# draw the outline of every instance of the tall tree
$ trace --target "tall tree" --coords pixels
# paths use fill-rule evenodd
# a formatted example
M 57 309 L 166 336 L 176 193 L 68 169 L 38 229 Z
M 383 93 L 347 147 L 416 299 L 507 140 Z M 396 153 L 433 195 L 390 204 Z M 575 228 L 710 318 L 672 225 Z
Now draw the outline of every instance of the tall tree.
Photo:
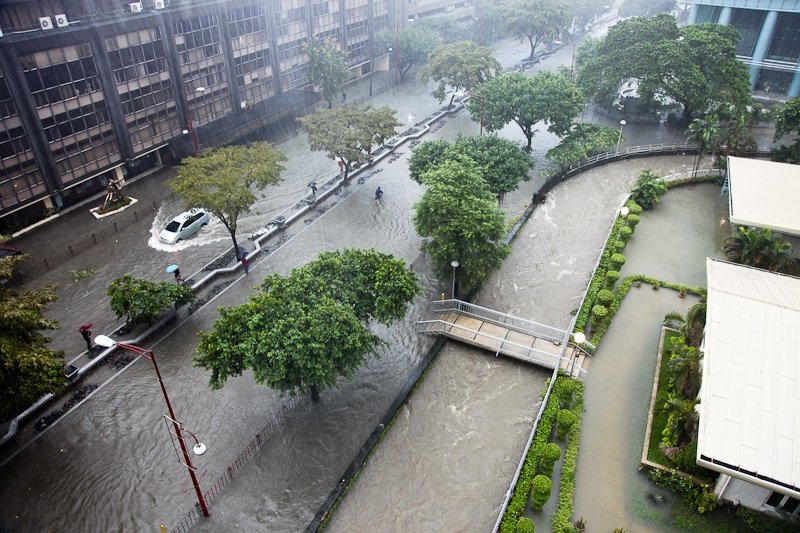
M 185 285 L 166 282 L 157 283 L 142 279 L 135 278 L 129 274 L 125 274 L 112 282 L 108 290 L 111 308 L 118 318 L 125 317 L 128 324 L 145 323 L 152 325 L 161 313 L 173 305 L 177 307 L 188 304 L 195 300 L 195 295 L 191 287 Z
M 543 71 L 532 77 L 517 72 L 511 73 L 492 79 L 480 87 L 476 92 L 478 98 L 471 98 L 467 107 L 473 119 L 477 121 L 482 116 L 485 127 L 490 131 L 498 131 L 511 121 L 515 122 L 521 129 L 527 140 L 526 150 L 530 150 L 537 123 L 542 122 L 546 123 L 550 132 L 560 136 L 566 134 L 571 128 L 573 118 L 582 110 L 583 96 L 577 85 L 562 74 Z
M 349 378 L 383 342 L 368 326 L 372 322 L 388 325 L 404 316 L 408 305 L 421 291 L 413 272 L 403 261 L 374 250 L 349 249 L 344 251 L 322 252 L 316 260 L 294 270 L 286 278 L 276 274 L 269 275 L 248 302 L 233 308 L 223 308 L 210 333 L 201 333 L 194 364 L 211 372 L 210 387 L 220 389 L 230 377 L 238 376 L 248 369 L 252 369 L 256 381 L 284 393 L 293 394 L 310 392 L 314 401 L 318 400 L 321 391 L 335 386 L 340 377 Z
M 639 177 L 633 185 L 631 189 L 631 199 L 643 209 L 648 210 L 653 209 L 659 202 L 661 197 L 667 190 L 666 184 L 662 178 L 652 170 L 648 169 L 641 172 Z
M 575 162 L 594 154 L 613 148 L 618 138 L 619 132 L 618 128 L 611 128 L 590 124 L 580 123 L 573 125 L 571 129 L 564 135 L 558 145 L 547 152 L 546 158 L 560 166 Z
M 322 89 L 323 95 L 328 104 L 328 108 L 332 107 L 333 97 L 340 92 L 346 82 L 350 80 L 352 76 L 347 66 L 347 54 L 341 50 L 337 41 L 333 38 L 323 39 L 311 36 L 305 46 L 309 58 L 306 71 L 308 82 L 317 85 Z
M 477 166 L 489 190 L 500 199 L 507 193 L 517 189 L 520 182 L 530 180 L 528 172 L 534 168 L 535 162 L 515 142 L 492 135 L 468 137 L 460 135 L 454 145 L 445 140 L 433 140 L 424 142 L 415 148 L 409 160 L 410 177 L 420 183 L 423 175 L 448 159 L 457 159 L 461 156 L 469 157 Z
M 386 50 L 390 50 L 392 61 L 400 79 L 404 80 L 407 73 L 415 66 L 424 64 L 431 53 L 439 43 L 440 39 L 434 31 L 428 28 L 415 25 L 411 27 L 397 31 L 388 29 L 383 30 L 376 35 L 377 45 Z
M 686 138 L 688 142 L 695 144 L 697 151 L 694 159 L 693 170 L 693 176 L 696 176 L 699 166 L 701 160 L 704 155 L 714 150 L 719 139 L 719 118 L 714 115 L 709 115 L 704 117 L 694 119 L 689 125 L 686 131 Z
M 798 262 L 794 257 L 792 246 L 780 233 L 774 232 L 769 228 L 749 228 L 741 225 L 724 244 L 723 249 L 727 259 L 734 262 L 767 270 L 787 274 L 795 274 L 798 270 Z
M 10 288 L 4 283 L 0 283 L 0 420 L 4 421 L 13 417 L 47 393 L 60 391 L 67 384 L 64 369 L 63 353 L 46 347 L 51 339 L 42 334 L 42 330 L 55 330 L 61 326 L 54 320 L 43 317 L 47 305 L 58 298 L 53 285 L 30 291 L 17 291 Z M 6 281 L 11 278 L 15 265 L 27 256 L 0 257 L 0 280 Z
M 800 164 L 800 98 L 793 98 L 786 103 L 777 113 L 775 123 L 775 127 L 774 142 L 778 142 L 785 136 L 791 134 L 798 135 L 790 146 L 782 145 L 777 149 L 773 151 L 773 159 L 793 164 Z
M 345 165 L 345 179 L 349 178 L 349 173 L 354 164 L 369 160 L 373 144 L 381 145 L 389 138 L 395 135 L 397 127 L 401 125 L 396 116 L 395 111 L 386 106 L 376 109 L 369 106 L 346 106 L 333 109 L 318 109 L 313 113 L 297 119 L 307 132 L 312 151 L 325 151 L 330 159 L 342 161 Z
M 743 64 L 737 60 L 735 47 L 739 37 L 735 29 L 728 26 L 713 24 L 690 25 L 679 29 L 671 15 L 659 15 L 652 18 L 634 18 L 623 21 L 613 26 L 597 48 L 587 57 L 582 58 L 582 65 L 578 72 L 578 81 L 589 96 L 601 103 L 608 104 L 616 98 L 621 84 L 632 79 L 638 80 L 638 91 L 640 99 L 647 104 L 670 99 L 682 104 L 685 124 L 697 116 L 718 113 L 728 108 L 745 109 L 750 102 L 749 76 Z
M 201 152 L 200 157 L 186 157 L 178 167 L 176 176 L 166 184 L 184 200 L 188 208 L 202 207 L 218 218 L 227 229 L 233 242 L 235 253 L 239 250 L 236 235 L 239 216 L 248 213 L 256 198 L 252 188 L 261 189 L 269 185 L 275 185 L 281 181 L 280 175 L 284 168 L 281 163 L 287 159 L 282 152 L 266 142 L 258 142 L 242 146 L 228 146 Z
M 572 19 L 571 4 L 565 0 L 509 0 L 500 6 L 508 30 L 511 35 L 522 40 L 527 40 L 530 46 L 529 60 L 535 59 L 535 50 L 541 44 L 548 44 L 562 35 L 566 34 Z
M 448 87 L 453 88 L 453 95 L 450 99 L 449 106 L 451 106 L 456 91 L 470 91 L 498 75 L 501 70 L 501 65 L 492 55 L 493 50 L 487 47 L 483 47 L 469 41 L 463 41 L 437 47 L 432 54 L 427 64 L 419 70 L 418 77 L 423 80 L 430 79 L 439 84 L 433 94 L 441 103 L 445 99 Z
M 669 349 L 669 359 L 667 363 L 667 369 L 674 387 L 676 391 L 680 392 L 683 397 L 690 399 L 696 398 L 700 387 L 700 379 L 702 354 L 697 347 L 687 344 L 684 336 L 676 336 L 671 338 L 671 345 Z
M 435 271 L 440 277 L 447 278 L 452 272 L 451 262 L 455 260 L 460 263 L 456 273 L 461 286 L 468 290 L 477 286 L 495 269 L 500 265 L 509 251 L 503 242 L 504 232 L 504 216 L 475 163 L 468 157 L 462 156 L 456 159 L 449 159 L 423 175 L 421 180 L 429 186 L 414 208 L 413 222 L 418 234 L 426 239 L 421 248 L 432 256 Z

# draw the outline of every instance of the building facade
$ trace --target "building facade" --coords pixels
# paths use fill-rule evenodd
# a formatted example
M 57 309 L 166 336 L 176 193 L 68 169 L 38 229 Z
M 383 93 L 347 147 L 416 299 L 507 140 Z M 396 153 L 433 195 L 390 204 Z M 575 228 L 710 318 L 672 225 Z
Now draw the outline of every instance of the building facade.
M 740 32 L 741 39 L 737 46 L 737 57 L 748 66 L 754 97 L 765 100 L 784 102 L 788 99 L 800 96 L 800 9 L 800 0 L 690 0 L 691 6 L 687 23 L 718 23 L 732 26 Z
M 270 123 L 314 96 L 307 88 L 305 43 L 310 36 L 334 38 L 347 53 L 350 67 L 357 77 L 371 71 L 373 58 L 370 42 L 375 33 L 396 24 L 395 0 L 192 0 L 144 0 L 137 2 L 102 0 L 10 0 L 0 5 L 0 234 L 12 232 L 103 189 L 109 179 L 140 174 L 160 165 L 163 158 L 194 152 L 207 131 L 210 144 L 219 145 Z

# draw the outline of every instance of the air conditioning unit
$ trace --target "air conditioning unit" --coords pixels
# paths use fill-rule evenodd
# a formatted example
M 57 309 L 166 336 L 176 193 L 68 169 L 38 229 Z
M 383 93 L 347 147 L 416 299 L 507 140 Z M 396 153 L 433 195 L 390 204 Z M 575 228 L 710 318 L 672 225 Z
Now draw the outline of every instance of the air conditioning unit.
M 133 3 L 130 3 L 129 6 L 132 13 L 139 13 L 143 11 L 143 6 L 141 2 L 137 2 Z
M 166 5 L 166 4 L 165 0 L 154 0 L 154 8 L 158 10 L 163 9 L 165 9 Z
M 61 28 L 62 27 L 67 27 L 69 24 L 69 22 L 66 15 L 64 14 L 59 14 L 54 16 L 55 18 L 55 22 L 57 27 Z
M 39 20 L 40 28 L 43 30 L 49 30 L 53 29 L 53 25 L 52 21 L 50 17 L 40 17 Z

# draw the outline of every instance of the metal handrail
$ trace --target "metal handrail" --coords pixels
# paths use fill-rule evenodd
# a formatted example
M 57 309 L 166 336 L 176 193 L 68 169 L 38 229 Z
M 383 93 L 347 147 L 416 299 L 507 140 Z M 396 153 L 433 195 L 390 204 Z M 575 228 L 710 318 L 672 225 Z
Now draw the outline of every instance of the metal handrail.
M 455 299 L 433 301 L 433 312 L 445 312 L 452 311 L 486 320 L 545 340 L 562 342 L 566 333 L 564 329 L 557 328 L 504 313 L 467 302 Z

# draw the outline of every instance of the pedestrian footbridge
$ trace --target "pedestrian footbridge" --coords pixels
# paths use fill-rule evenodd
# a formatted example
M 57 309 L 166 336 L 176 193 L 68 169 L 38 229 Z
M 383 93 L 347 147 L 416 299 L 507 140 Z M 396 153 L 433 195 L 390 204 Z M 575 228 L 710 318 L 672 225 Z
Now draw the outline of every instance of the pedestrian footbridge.
M 418 333 L 441 335 L 493 352 L 496 356 L 503 355 L 551 369 L 559 367 L 572 377 L 584 380 L 590 361 L 590 355 L 580 347 L 569 341 L 570 332 L 531 321 L 455 299 L 433 301 L 433 311 L 439 315 L 438 319 L 418 321 Z

